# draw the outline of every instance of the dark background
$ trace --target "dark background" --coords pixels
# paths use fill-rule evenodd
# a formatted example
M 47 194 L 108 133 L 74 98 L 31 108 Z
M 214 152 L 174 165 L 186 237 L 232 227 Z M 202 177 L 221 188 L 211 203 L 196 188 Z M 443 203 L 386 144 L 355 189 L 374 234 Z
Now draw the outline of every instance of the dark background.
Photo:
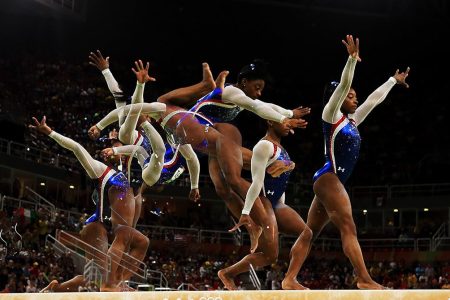
M 2 59 L 17 61 L 23 58 L 47 61 L 68 61 L 85 67 L 89 51 L 100 49 L 111 58 L 111 68 L 121 84 L 132 89 L 135 81 L 130 69 L 134 60 L 139 58 L 151 61 L 151 74 L 157 78 L 157 82 L 146 88 L 145 101 L 154 101 L 158 95 L 170 89 L 200 81 L 202 61 L 208 61 L 215 75 L 224 68 L 230 70 L 229 81 L 234 82 L 240 68 L 255 58 L 262 58 L 268 62 L 273 81 L 266 89 L 262 99 L 290 108 L 302 105 L 312 107 L 308 129 L 297 132 L 294 137 L 287 138 L 284 143 L 307 182 L 323 162 L 323 144 L 321 130 L 322 91 L 326 81 L 339 79 L 347 54 L 341 41 L 348 33 L 360 38 L 362 63 L 358 64 L 353 84 L 361 101 L 398 69 L 411 68 L 408 91 L 398 86 L 393 89 L 385 102 L 372 113 L 360 128 L 363 141 L 360 160 L 350 183 L 373 184 L 450 182 L 447 170 L 450 166 L 448 139 L 449 85 L 449 7 L 446 1 L 239 1 L 111 1 L 101 0 L 76 2 L 74 13 L 32 0 L 2 0 L 0 4 L 0 55 Z M 243 113 L 237 121 L 247 146 L 251 148 L 264 133 L 264 124 L 260 119 L 249 113 Z M 20 128 L 1 135 L 13 138 L 23 133 L 23 122 L 10 111 L 2 116 L 2 123 Z M 92 76 L 97 70 L 86 66 L 77 76 Z M 31 66 L 15 72 L 34 72 Z M 398 178 L 391 174 L 404 167 Z M 20 107 L 27 103 L 15 103 Z M 365 174 L 377 174 L 370 178 Z M 5 71 L 1 76 L 9 76 Z

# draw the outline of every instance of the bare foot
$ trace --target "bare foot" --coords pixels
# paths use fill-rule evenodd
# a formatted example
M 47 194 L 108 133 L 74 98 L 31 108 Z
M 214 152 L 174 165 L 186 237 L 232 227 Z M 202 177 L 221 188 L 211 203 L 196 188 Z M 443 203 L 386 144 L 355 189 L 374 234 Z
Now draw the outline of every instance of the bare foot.
M 362 289 L 377 290 L 382 290 L 387 288 L 379 284 L 374 281 L 369 281 L 371 282 L 357 282 L 357 285 L 358 289 Z
M 104 283 L 100 288 L 100 292 L 121 292 L 123 287 L 121 283 L 120 282 L 118 283 Z
M 309 288 L 305 287 L 299 283 L 298 282 L 297 280 L 289 279 L 285 278 L 282 282 L 282 289 L 285 290 L 309 290 Z
M 251 224 L 246 225 L 246 228 L 250 236 L 251 245 L 250 249 L 250 253 L 254 253 L 258 246 L 258 240 L 262 233 L 262 227 L 258 225 L 252 221 Z
M 40 293 L 46 293 L 53 292 L 53 291 L 59 284 L 60 283 L 56 280 L 52 280 L 45 288 L 40 291 Z
M 120 291 L 125 292 L 132 292 L 137 290 L 129 286 L 124 282 L 123 282 L 119 285 L 121 289 Z
M 216 86 L 216 84 L 214 80 L 209 66 L 208 63 L 204 62 L 203 64 L 202 62 L 203 74 L 203 78 L 201 83 L 206 91 L 212 91 Z
M 122 287 L 120 286 L 110 287 L 112 286 L 105 287 L 107 286 L 104 286 L 100 288 L 100 292 L 120 292 L 122 291 Z
M 237 288 L 234 283 L 234 282 L 233 278 L 229 277 L 226 273 L 225 270 L 219 270 L 218 272 L 218 276 L 220 280 L 221 280 L 224 285 L 225 288 L 229 290 L 236 290 Z
M 229 73 L 228 71 L 222 71 L 217 77 L 215 82 L 215 86 L 217 87 L 221 87 L 219 88 L 224 89 L 225 82 L 226 78 Z

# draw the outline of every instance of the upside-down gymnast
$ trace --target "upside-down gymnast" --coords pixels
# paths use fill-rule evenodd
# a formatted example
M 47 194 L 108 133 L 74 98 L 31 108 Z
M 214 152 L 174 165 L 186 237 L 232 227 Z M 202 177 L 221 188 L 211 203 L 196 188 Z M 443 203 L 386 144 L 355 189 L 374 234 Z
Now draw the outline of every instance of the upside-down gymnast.
M 118 115 L 119 127 L 119 140 L 129 146 L 115 148 L 116 154 L 124 154 L 124 156 L 136 156 L 142 170 L 142 175 L 143 183 L 136 198 L 137 200 L 137 209 L 139 212 L 142 204 L 141 192 L 157 183 L 163 184 L 168 179 L 169 175 L 176 176 L 180 176 L 179 168 L 182 163 L 186 162 L 191 179 L 191 191 L 189 195 L 190 199 L 195 201 L 200 198 L 198 183 L 200 169 L 200 165 L 197 156 L 190 145 L 185 145 L 177 147 L 173 150 L 166 147 L 160 135 L 152 125 L 149 118 L 144 116 L 139 113 L 141 109 L 137 106 L 125 113 L 124 107 L 127 103 L 124 94 L 109 68 L 109 57 L 104 58 L 98 49 L 97 53 L 91 52 L 89 57 L 91 65 L 96 66 L 103 74 L 109 89 L 114 97 L 116 104 L 116 111 Z M 137 81 L 136 88 L 131 99 L 131 104 L 144 103 L 143 94 L 146 82 L 156 80 L 148 75 L 149 63 L 144 66 L 141 60 L 137 60 L 132 71 L 136 75 Z M 102 129 L 104 129 L 104 125 L 101 122 L 91 127 L 88 132 L 90 137 L 94 139 L 98 138 Z M 108 156 L 114 155 L 113 149 L 106 149 L 102 154 Z M 146 107 L 154 106 L 156 111 L 161 109 L 156 102 L 149 105 L 146 103 Z M 129 172 L 131 159 L 127 159 L 125 164 Z M 183 156 L 183 160 L 179 156 L 179 152 Z M 160 179 L 161 172 L 165 175 Z M 136 130 L 139 126 L 142 130 Z M 167 156 L 171 152 L 173 156 Z

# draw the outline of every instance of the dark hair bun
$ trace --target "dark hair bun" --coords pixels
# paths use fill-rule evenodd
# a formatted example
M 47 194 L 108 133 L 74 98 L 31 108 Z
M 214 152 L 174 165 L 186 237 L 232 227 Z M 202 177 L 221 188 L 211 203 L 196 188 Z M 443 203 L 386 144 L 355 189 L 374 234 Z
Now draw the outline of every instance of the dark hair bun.
M 255 59 L 249 64 L 244 66 L 240 71 L 238 75 L 238 82 L 240 82 L 243 78 L 247 78 L 249 80 L 255 80 L 259 79 L 266 80 L 270 77 L 269 76 L 267 69 L 268 63 L 261 59 Z
M 332 81 L 328 83 L 327 83 L 324 89 L 323 100 L 323 104 L 326 104 L 329 100 L 331 96 L 339 84 L 340 83 L 336 81 Z
M 255 59 L 252 61 L 252 65 L 253 64 L 257 67 L 262 67 L 267 68 L 268 64 L 269 63 L 265 61 L 262 59 Z

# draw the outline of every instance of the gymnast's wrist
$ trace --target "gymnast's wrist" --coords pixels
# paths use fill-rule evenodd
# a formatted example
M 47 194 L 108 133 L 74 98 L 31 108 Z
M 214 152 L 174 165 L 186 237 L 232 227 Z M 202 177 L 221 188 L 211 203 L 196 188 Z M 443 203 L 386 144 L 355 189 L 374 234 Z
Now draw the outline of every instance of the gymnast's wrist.
M 244 208 L 241 213 L 241 215 L 249 215 L 250 214 L 250 210 Z
M 99 124 L 101 123 L 98 123 L 94 126 L 100 131 L 101 131 L 105 128 L 101 125 Z
M 295 115 L 294 114 L 293 110 L 288 110 L 288 117 L 291 118 Z

